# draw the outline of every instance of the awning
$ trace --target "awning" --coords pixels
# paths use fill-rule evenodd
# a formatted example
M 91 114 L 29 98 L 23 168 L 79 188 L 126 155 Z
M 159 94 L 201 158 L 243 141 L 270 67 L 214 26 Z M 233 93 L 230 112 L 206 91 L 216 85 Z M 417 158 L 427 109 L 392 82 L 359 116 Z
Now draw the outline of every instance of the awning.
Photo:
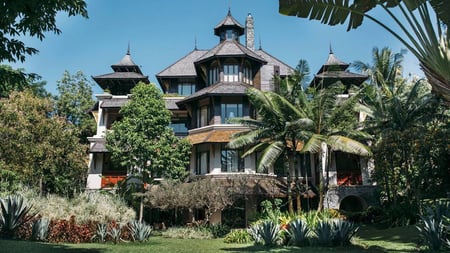
M 235 129 L 231 130 L 219 130 L 215 129 L 217 130 L 212 130 L 210 131 L 193 134 L 188 135 L 187 138 L 190 142 L 191 144 L 208 143 L 222 143 L 229 142 L 231 139 L 231 135 L 243 131 L 242 129 L 240 130 Z

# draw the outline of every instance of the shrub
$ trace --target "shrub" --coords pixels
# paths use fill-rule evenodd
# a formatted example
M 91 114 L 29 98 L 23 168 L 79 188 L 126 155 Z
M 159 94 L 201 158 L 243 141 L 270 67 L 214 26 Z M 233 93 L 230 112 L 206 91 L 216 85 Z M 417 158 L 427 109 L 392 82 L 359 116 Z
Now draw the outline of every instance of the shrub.
M 291 245 L 300 246 L 304 246 L 308 244 L 309 240 L 308 235 L 309 237 L 309 231 L 310 231 L 305 221 L 300 219 L 294 219 L 296 220 L 292 220 L 289 224 L 289 228 L 287 230 L 288 237 L 289 239 L 288 244 Z
M 33 222 L 31 239 L 37 241 L 44 241 L 46 240 L 48 235 L 49 229 L 50 220 L 46 218 L 41 218 Z
M 265 220 L 258 224 L 253 225 L 250 229 L 249 231 L 255 242 L 255 244 L 261 244 L 265 246 L 274 246 L 280 243 L 281 239 L 280 234 L 280 229 L 279 225 L 271 220 Z
M 229 226 L 221 224 L 214 224 L 209 226 L 209 230 L 210 230 L 214 238 L 221 238 L 228 234 L 230 231 L 231 230 Z
M 140 222 L 136 220 L 135 220 L 131 222 L 130 221 L 129 228 L 134 241 L 144 242 L 145 241 L 150 237 L 152 231 L 152 227 L 149 225 L 145 224 L 145 222 Z
M 68 220 L 63 219 L 61 220 L 53 220 L 50 222 L 49 229 L 48 241 L 52 243 L 79 243 L 90 242 L 95 234 L 96 228 L 96 222 L 87 222 L 86 224 L 78 225 L 75 221 L 75 216 L 73 216 Z
M 213 238 L 213 236 L 210 230 L 205 226 L 200 226 L 196 227 L 173 227 L 169 228 L 165 231 L 162 232 L 162 236 L 165 237 L 171 238 L 186 239 L 209 239 Z
M 13 237 L 14 233 L 20 226 L 28 221 L 33 218 L 37 214 L 31 212 L 32 208 L 32 205 L 28 205 L 23 197 L 19 195 L 10 195 L 3 199 L 0 199 L 0 226 L 1 230 L 0 231 L 5 237 L 9 238 Z
M 111 238 L 115 244 L 119 243 L 121 239 L 122 228 L 120 226 L 118 227 L 112 227 L 108 233 L 108 234 Z
M 224 241 L 226 243 L 238 243 L 240 244 L 249 243 L 253 241 L 252 237 L 247 230 L 243 229 L 234 229 L 236 230 L 232 230 L 225 236 Z

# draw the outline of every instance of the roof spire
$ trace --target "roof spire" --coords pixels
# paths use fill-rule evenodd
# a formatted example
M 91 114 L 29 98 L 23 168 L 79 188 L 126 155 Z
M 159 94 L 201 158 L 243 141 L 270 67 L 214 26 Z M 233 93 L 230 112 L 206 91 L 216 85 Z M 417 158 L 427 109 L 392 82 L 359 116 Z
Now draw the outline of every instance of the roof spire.
M 261 38 L 259 38 L 259 50 L 262 50 L 262 47 Z
M 128 42 L 127 55 L 130 55 L 130 42 Z
M 231 16 L 231 0 L 229 0 L 228 3 L 228 14 L 226 15 Z
M 194 44 L 194 50 L 195 50 L 199 49 L 197 47 L 197 38 L 195 35 L 194 42 L 195 46 Z
M 329 54 L 333 54 L 332 45 L 330 40 L 329 48 L 330 52 L 329 50 Z

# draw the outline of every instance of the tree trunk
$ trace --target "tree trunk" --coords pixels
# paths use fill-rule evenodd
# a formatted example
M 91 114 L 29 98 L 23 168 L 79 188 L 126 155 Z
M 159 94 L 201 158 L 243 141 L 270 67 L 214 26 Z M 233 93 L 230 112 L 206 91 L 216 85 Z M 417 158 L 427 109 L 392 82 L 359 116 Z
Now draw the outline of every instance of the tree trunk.
M 144 209 L 143 196 L 140 197 L 140 201 L 139 216 L 139 222 L 142 223 L 143 219 L 143 213 Z
M 327 161 L 328 157 L 327 158 L 328 150 L 327 152 L 328 147 L 327 147 L 326 143 L 322 143 L 321 148 L 319 154 L 320 174 L 319 196 L 319 203 L 317 211 L 320 212 L 324 209 L 324 203 L 325 197 L 327 190 L 325 174 L 326 172 Z
M 291 153 L 288 157 L 288 168 L 289 172 L 287 181 L 288 185 L 287 192 L 288 190 L 288 210 L 290 214 L 293 214 L 294 212 L 292 187 L 292 182 L 294 171 L 294 158 L 292 154 Z

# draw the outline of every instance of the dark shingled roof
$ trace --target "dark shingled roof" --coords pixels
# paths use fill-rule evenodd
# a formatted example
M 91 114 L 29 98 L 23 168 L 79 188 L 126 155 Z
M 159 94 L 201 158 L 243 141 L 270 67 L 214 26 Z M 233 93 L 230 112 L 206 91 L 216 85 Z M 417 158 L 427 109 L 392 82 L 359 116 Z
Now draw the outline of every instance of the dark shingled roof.
M 145 76 L 141 74 L 133 72 L 112 72 L 114 73 L 110 73 L 102 75 L 92 77 L 96 82 L 101 81 L 101 79 L 138 79 L 149 82 L 148 81 L 148 76 Z
M 259 55 L 253 51 L 242 45 L 238 42 L 234 40 L 225 40 L 210 50 L 196 61 L 196 63 L 200 63 L 205 61 L 211 58 L 219 57 L 240 56 L 244 56 L 249 57 L 255 60 L 263 63 L 267 63 L 267 61 Z
M 239 35 L 242 35 L 244 32 L 245 27 L 241 25 L 237 20 L 232 17 L 231 12 L 232 11 L 228 10 L 227 16 L 215 26 L 214 30 L 214 34 L 216 35 L 220 35 L 220 30 L 222 30 L 222 28 L 233 26 L 234 26 L 237 31 L 238 29 Z
M 203 55 L 209 51 L 207 50 L 199 50 L 195 49 L 179 60 L 173 64 L 163 70 L 156 75 L 157 78 L 164 77 L 194 77 L 197 75 L 194 64 L 193 63 L 199 58 Z
M 345 71 L 349 66 L 349 64 L 342 61 L 335 56 L 331 50 L 328 57 L 328 58 L 324 65 L 319 69 L 318 73 L 325 72 L 323 71 L 327 71 L 331 68 L 334 70 L 338 70 Z
M 294 71 L 294 69 L 280 60 L 261 49 L 257 50 L 255 52 L 265 60 L 267 61 L 267 65 L 279 66 L 280 68 L 280 76 L 286 76 L 292 74 Z
M 207 96 L 226 96 L 241 95 L 245 95 L 247 90 L 251 86 L 238 82 L 231 82 L 233 83 L 228 82 L 224 83 L 222 82 L 205 88 L 189 96 L 178 102 L 176 103 L 179 105 L 184 104 L 193 100 L 199 99 L 199 98 Z
M 184 99 L 184 97 L 164 97 L 165 105 L 166 103 L 166 108 L 170 110 L 178 110 L 180 109 L 176 103 Z

